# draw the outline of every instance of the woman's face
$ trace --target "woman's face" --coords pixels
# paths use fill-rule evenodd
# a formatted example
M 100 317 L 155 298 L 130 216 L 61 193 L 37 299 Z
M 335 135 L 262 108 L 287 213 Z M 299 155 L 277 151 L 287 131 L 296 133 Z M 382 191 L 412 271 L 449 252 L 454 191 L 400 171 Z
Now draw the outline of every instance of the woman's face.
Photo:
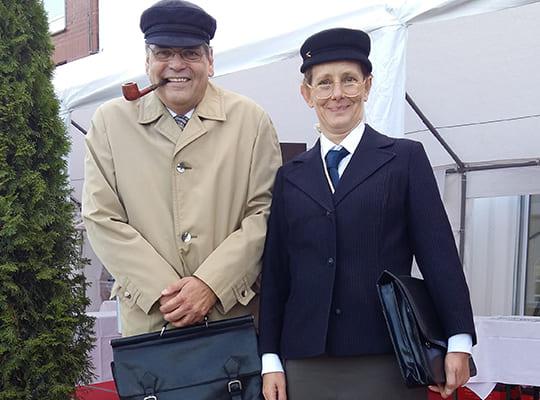
M 364 77 L 360 64 L 353 61 L 336 61 L 316 65 L 311 68 L 312 78 L 310 84 L 301 86 L 301 92 L 307 104 L 316 111 L 322 133 L 335 143 L 339 143 L 363 120 L 364 112 L 364 104 L 368 99 L 372 81 L 372 76 Z

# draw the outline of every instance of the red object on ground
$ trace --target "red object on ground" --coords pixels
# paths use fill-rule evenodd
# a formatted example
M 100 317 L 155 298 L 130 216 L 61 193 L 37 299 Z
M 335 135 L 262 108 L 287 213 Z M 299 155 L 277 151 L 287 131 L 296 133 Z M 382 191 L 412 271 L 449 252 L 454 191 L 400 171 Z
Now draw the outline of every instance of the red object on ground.
M 114 381 L 109 381 L 107 382 L 97 383 L 77 388 L 77 395 L 80 400 L 119 400 Z
M 532 389 L 528 390 L 527 389 L 523 390 L 520 386 L 514 385 L 510 385 L 510 400 L 533 400 L 532 391 Z M 505 400 L 507 399 L 506 395 L 507 385 L 499 384 L 497 386 L 489 395 L 485 400 Z M 465 387 L 460 387 L 458 390 L 457 400 L 480 400 L 480 398 L 471 390 Z M 435 392 L 429 391 L 428 400 L 443 400 L 439 394 Z M 453 396 L 452 396 L 446 400 L 453 400 Z
M 471 390 L 465 387 L 460 387 L 458 390 L 458 397 L 457 395 L 458 400 L 480 400 L 480 398 Z M 493 390 L 485 400 L 505 400 L 505 393 L 500 392 Z M 429 392 L 428 400 L 443 400 L 441 396 L 437 393 L 430 390 L 428 390 Z M 452 400 L 454 396 L 450 396 L 447 400 Z

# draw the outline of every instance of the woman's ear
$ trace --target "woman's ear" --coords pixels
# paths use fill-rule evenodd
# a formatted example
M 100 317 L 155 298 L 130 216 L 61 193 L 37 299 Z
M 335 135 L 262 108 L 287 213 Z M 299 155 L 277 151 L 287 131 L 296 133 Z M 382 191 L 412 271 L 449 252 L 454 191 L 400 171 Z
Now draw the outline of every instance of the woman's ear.
M 364 98 L 364 102 L 367 102 L 372 85 L 372 80 L 373 76 L 371 75 L 369 75 L 366 80 L 365 83 Z
M 314 105 L 312 101 L 311 90 L 307 85 L 303 84 L 300 86 L 302 96 L 309 107 L 313 108 Z

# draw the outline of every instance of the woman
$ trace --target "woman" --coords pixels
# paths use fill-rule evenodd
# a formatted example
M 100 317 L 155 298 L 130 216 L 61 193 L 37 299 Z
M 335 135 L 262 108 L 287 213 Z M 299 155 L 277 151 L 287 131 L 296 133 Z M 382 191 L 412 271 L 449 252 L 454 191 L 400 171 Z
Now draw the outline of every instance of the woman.
M 420 143 L 384 136 L 364 123 L 364 105 L 368 98 L 372 83 L 369 35 L 359 30 L 337 28 L 320 32 L 307 39 L 301 48 L 303 81 L 301 92 L 308 106 L 316 110 L 320 138 L 314 147 L 283 166 L 277 173 L 264 255 L 260 313 L 260 350 L 263 355 L 263 393 L 266 400 L 369 399 L 427 399 L 426 389 L 407 389 L 402 380 L 376 294 L 376 281 L 383 270 L 388 269 L 398 275 L 410 274 L 414 255 L 431 292 L 449 338 L 449 352 L 445 361 L 447 380 L 446 385 L 432 388 L 446 398 L 469 379 L 468 361 L 475 335 L 468 290 L 448 220 L 441 201 L 431 167 Z

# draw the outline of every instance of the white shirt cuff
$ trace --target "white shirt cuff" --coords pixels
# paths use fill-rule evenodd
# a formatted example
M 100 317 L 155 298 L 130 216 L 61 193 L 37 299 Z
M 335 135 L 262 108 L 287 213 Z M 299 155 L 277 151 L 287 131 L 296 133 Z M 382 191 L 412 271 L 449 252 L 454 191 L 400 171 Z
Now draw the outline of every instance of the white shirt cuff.
M 261 374 L 269 373 L 274 372 L 284 372 L 284 370 L 280 359 L 278 355 L 274 353 L 266 353 L 262 355 L 262 369 Z
M 461 352 L 465 353 L 472 354 L 472 339 L 471 335 L 466 333 L 458 334 L 451 336 L 448 340 L 448 352 Z

